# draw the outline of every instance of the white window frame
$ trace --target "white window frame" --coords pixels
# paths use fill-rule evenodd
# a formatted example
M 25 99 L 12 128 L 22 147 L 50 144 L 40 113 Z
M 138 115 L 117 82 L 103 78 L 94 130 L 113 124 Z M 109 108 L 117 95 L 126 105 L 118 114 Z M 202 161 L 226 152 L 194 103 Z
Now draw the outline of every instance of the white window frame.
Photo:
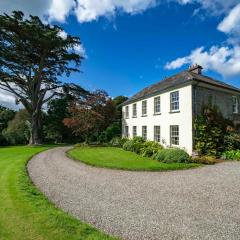
M 129 126 L 126 125 L 124 128 L 124 135 L 127 139 L 129 136 Z
M 170 128 L 170 146 L 179 146 L 179 125 L 171 125 Z
M 180 108 L 179 93 L 179 91 L 173 91 L 175 92 L 171 92 L 170 95 L 170 112 L 178 112 Z
M 137 105 L 135 102 L 132 106 L 132 116 L 133 118 L 137 117 Z
M 158 124 L 158 126 L 154 126 L 154 141 L 157 142 L 161 142 L 161 128 Z
M 147 100 L 143 100 L 142 103 L 142 116 L 147 116 Z
M 143 139 L 147 140 L 147 126 L 145 125 L 146 126 L 142 126 L 142 137 Z
M 132 134 L 133 138 L 137 136 L 137 126 L 133 126 L 132 129 Z
M 128 119 L 129 117 L 129 106 L 126 106 L 125 109 L 125 118 Z
M 161 112 L 161 97 L 159 96 L 155 97 L 154 98 L 154 114 L 160 114 Z
M 238 109 L 239 105 L 238 104 L 238 97 L 236 96 L 231 97 L 233 98 L 233 113 L 238 113 L 239 112 Z

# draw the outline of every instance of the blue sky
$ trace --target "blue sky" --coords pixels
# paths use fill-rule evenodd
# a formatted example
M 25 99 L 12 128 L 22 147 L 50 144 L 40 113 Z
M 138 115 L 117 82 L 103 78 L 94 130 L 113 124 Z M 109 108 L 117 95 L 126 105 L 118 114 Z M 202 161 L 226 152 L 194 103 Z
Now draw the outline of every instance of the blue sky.
M 28 14 L 38 15 L 52 24 L 59 24 L 66 33 L 80 37 L 87 56 L 81 67 L 82 73 L 72 74 L 66 81 L 73 81 L 90 90 L 97 89 L 104 89 L 112 96 L 123 95 L 130 96 L 145 87 L 186 68 L 193 63 L 200 63 L 205 69 L 205 74 L 234 85 L 240 87 L 240 45 L 239 41 L 240 33 L 240 5 L 238 0 L 225 1 L 221 0 L 165 0 L 160 1 L 152 0 L 132 0 L 128 1 L 106 0 L 102 1 L 90 0 L 77 0 L 77 4 L 74 0 L 45 0 L 38 4 L 14 0 L 12 4 L 4 0 L 0 5 L 1 11 L 10 12 L 14 9 L 18 8 Z

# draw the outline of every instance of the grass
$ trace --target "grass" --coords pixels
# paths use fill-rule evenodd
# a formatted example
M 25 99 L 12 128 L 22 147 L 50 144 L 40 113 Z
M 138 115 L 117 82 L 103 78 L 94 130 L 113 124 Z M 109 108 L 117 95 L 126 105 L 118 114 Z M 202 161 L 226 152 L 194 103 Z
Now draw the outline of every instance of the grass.
M 36 189 L 31 182 L 27 174 L 26 167 L 27 161 L 34 155 L 49 148 L 51 146 L 46 146 L 44 147 L 12 147 L 0 148 L 0 240 L 7 240 L 56 240 L 111 240 L 115 239 L 100 232 L 89 225 L 81 222 L 77 220 L 61 210 L 54 207 L 54 205 L 49 202 L 47 198 Z
M 170 164 L 157 161 L 150 158 L 140 156 L 132 152 L 126 151 L 120 148 L 110 147 L 81 147 L 72 149 L 68 152 L 68 156 L 76 160 L 79 160 L 89 165 L 100 167 L 115 169 L 131 170 L 152 171 L 161 171 L 174 170 L 187 169 L 200 166 L 200 164 L 190 163 L 172 163 Z

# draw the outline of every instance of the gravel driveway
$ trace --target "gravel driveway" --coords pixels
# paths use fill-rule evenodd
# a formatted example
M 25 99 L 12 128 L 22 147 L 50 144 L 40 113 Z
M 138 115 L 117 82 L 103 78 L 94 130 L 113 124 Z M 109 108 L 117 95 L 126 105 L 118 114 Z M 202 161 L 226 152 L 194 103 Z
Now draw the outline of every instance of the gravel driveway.
M 134 172 L 94 168 L 69 159 L 64 155 L 68 147 L 60 147 L 41 153 L 33 158 L 28 165 L 28 169 L 30 176 L 39 189 L 53 202 L 58 206 L 78 218 L 112 235 L 119 236 L 123 239 L 145 240 L 172 240 L 187 239 L 195 240 L 199 239 L 220 240 L 240 239 L 240 162 L 228 162 L 196 169 L 170 172 Z

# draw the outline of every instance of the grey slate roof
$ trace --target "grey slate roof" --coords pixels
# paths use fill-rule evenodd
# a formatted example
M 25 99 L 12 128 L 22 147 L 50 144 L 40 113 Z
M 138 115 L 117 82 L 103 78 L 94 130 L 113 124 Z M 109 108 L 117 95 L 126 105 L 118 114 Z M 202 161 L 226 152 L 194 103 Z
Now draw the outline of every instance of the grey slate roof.
M 178 87 L 179 85 L 190 84 L 194 81 L 205 83 L 223 88 L 230 90 L 235 91 L 240 93 L 240 89 L 225 83 L 221 81 L 216 80 L 207 76 L 201 75 L 202 74 L 197 74 L 188 70 L 186 70 L 160 81 L 157 83 L 145 88 L 136 94 L 134 95 L 122 104 L 122 105 L 126 105 L 133 102 L 140 100 L 144 98 L 152 96 L 165 91 L 172 88 Z

